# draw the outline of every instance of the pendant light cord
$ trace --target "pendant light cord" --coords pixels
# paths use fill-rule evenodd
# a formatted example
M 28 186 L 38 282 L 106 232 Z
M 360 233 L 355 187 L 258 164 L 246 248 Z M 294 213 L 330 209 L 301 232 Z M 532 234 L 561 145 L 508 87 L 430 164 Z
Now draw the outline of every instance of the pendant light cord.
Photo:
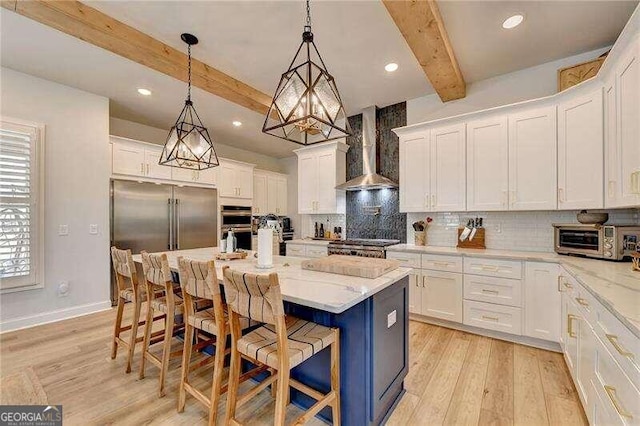
M 305 31 L 311 31 L 311 24 L 310 5 L 310 0 L 306 0 L 306 11 L 307 15 L 306 20 Z
M 188 92 L 187 101 L 191 102 L 191 44 L 189 44 L 188 47 Z

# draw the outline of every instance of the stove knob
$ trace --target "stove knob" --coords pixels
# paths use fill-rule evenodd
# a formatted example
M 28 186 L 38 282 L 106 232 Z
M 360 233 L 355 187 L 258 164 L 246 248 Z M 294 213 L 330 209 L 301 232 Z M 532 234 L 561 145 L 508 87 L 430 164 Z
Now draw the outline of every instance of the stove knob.
M 610 251 L 605 251 L 604 255 L 606 256 L 604 257 L 612 257 L 612 252 Z
M 604 245 L 605 248 L 607 249 L 611 249 L 613 247 L 611 243 L 610 242 L 606 242 Z

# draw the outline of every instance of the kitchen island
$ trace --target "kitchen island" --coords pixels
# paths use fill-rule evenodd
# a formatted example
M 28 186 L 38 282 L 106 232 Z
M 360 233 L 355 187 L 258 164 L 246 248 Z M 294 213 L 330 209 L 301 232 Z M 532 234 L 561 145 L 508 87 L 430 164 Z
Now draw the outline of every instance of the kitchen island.
M 343 425 L 376 425 L 384 423 L 404 392 L 403 381 L 408 371 L 408 282 L 409 268 L 399 268 L 374 279 L 362 278 L 305 270 L 301 266 L 303 258 L 280 256 L 274 256 L 274 268 L 265 270 L 256 268 L 256 259 L 250 255 L 246 260 L 215 261 L 218 277 L 222 278 L 222 267 L 227 265 L 236 270 L 252 273 L 269 273 L 274 272 L 278 273 L 286 313 L 327 326 L 340 328 L 341 334 L 340 342 L 341 394 L 341 416 Z M 322 392 L 327 392 L 330 386 L 329 361 L 329 351 L 325 350 L 292 370 L 292 377 Z M 202 261 L 214 259 L 218 249 L 213 248 L 196 249 L 166 252 L 172 271 L 177 272 L 177 257 L 182 256 Z M 306 409 L 316 401 L 291 388 L 291 402 Z M 331 409 L 325 409 L 318 414 L 323 419 L 331 421 Z M 135 255 L 133 260 L 140 263 L 140 255 Z

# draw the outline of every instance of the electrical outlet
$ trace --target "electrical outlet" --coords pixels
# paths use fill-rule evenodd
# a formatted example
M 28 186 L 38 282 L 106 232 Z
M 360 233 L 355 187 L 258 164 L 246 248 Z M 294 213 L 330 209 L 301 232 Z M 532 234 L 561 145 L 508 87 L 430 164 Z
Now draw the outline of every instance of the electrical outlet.
M 58 288 L 58 296 L 61 297 L 65 297 L 69 295 L 70 290 L 69 283 L 66 281 L 61 281 Z
M 58 232 L 59 236 L 67 236 L 69 233 L 69 229 L 68 225 L 64 224 L 60 224 L 62 225 L 59 225 L 59 230 Z
M 98 233 L 98 225 L 96 224 L 90 224 L 89 229 L 89 233 L 92 235 L 97 235 Z
M 502 232 L 502 228 L 501 223 L 498 223 L 494 225 L 494 230 L 496 233 L 500 233 Z
M 387 319 L 387 328 L 390 328 L 396 323 L 397 319 L 397 312 L 398 311 L 394 310 L 392 312 L 388 314 Z

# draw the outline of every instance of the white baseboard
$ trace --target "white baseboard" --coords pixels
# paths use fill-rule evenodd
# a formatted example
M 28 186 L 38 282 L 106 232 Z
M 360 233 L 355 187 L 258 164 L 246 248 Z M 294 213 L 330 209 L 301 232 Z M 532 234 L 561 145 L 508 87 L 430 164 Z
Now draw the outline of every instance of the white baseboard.
M 522 336 L 470 326 L 459 323 L 439 319 L 416 314 L 410 314 L 409 318 L 416 321 L 441 326 L 488 337 L 534 347 L 555 352 L 562 352 L 559 343 L 526 336 Z
M 11 331 L 23 329 L 45 324 L 59 321 L 81 316 L 110 309 L 112 305 L 110 300 L 88 304 L 42 313 L 34 315 L 21 317 L 0 322 L 0 334 Z

